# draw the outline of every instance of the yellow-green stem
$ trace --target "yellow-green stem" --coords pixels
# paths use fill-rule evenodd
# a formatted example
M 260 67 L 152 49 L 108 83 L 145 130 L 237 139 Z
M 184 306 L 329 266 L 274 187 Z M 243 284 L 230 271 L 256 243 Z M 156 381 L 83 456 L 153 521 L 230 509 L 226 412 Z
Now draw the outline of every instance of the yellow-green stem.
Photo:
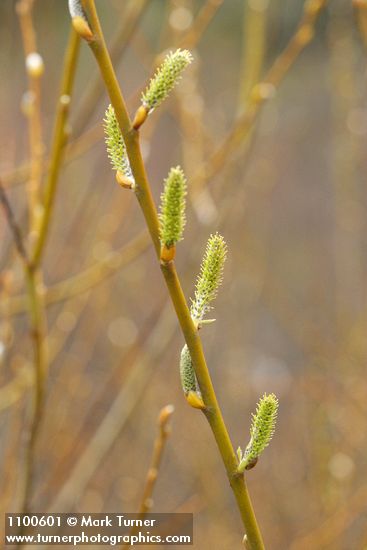
M 252 89 L 260 79 L 264 60 L 266 39 L 267 5 L 266 1 L 262 0 L 256 0 L 251 2 L 247 0 L 243 7 L 244 12 L 243 17 L 243 35 L 242 54 L 240 72 L 240 91 L 238 101 L 238 113 L 240 114 L 244 112 Z
M 35 270 L 30 266 L 26 264 L 25 272 L 27 291 L 29 303 L 29 310 L 31 329 L 31 335 L 33 348 L 34 378 L 34 389 L 32 408 L 31 421 L 26 448 L 23 494 L 22 501 L 22 512 L 27 513 L 30 509 L 30 502 L 32 490 L 34 473 L 34 450 L 42 415 L 44 401 L 45 383 L 47 376 L 47 361 L 44 336 L 45 330 L 44 310 L 40 290 L 40 273 Z
M 201 392 L 207 408 L 205 413 L 215 438 L 226 469 L 228 478 L 236 499 L 246 531 L 251 550 L 263 550 L 264 546 L 259 528 L 256 520 L 243 475 L 238 475 L 236 471 L 238 465 L 234 450 L 217 401 L 198 332 L 191 318 L 190 312 L 176 272 L 174 261 L 160 265 L 184 336 L 192 357 Z M 158 258 L 160 257 L 159 225 L 157 212 L 152 195 L 140 149 L 139 133 L 132 128 L 131 122 L 110 58 L 104 39 L 95 6 L 94 0 L 85 0 L 86 5 L 95 39 L 89 43 L 100 69 L 125 142 L 128 156 L 136 184 L 137 197 L 147 224 Z
M 35 447 L 42 419 L 45 389 L 48 367 L 46 345 L 46 325 L 44 303 L 43 304 L 41 261 L 52 212 L 53 203 L 62 159 L 62 152 L 65 140 L 65 126 L 67 118 L 69 100 L 74 79 L 80 40 L 76 33 L 72 30 L 69 40 L 65 57 L 62 82 L 53 138 L 49 172 L 46 187 L 40 229 L 30 261 L 24 262 L 24 269 L 26 282 L 33 349 L 33 355 L 35 386 L 32 409 L 31 422 L 26 449 L 24 476 L 24 483 L 22 499 L 22 511 L 26 514 L 30 509 L 30 502 L 32 494 L 35 464 Z
M 49 230 L 50 221 L 52 216 L 53 205 L 57 187 L 64 149 L 66 141 L 66 125 L 69 111 L 70 99 L 74 82 L 78 56 L 80 43 L 79 35 L 71 28 L 69 40 L 65 56 L 64 65 L 64 69 L 59 97 L 52 142 L 52 146 L 48 173 L 43 200 L 43 209 L 39 232 L 34 248 L 32 256 L 32 262 L 35 266 L 39 265 L 44 249 Z

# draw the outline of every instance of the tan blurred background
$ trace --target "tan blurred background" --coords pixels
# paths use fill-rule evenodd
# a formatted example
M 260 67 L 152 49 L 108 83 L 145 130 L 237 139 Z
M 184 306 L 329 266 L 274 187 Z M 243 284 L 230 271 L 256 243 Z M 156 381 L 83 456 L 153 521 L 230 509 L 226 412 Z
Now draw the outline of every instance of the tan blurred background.
M 248 92 L 273 64 L 295 32 L 302 17 L 302 0 L 147 0 L 115 67 L 132 115 L 159 54 L 167 48 L 192 46 L 195 61 L 170 99 L 150 117 L 141 134 L 154 197 L 158 200 L 168 168 L 181 163 L 188 177 L 189 197 L 185 238 L 178 251 L 177 265 L 187 299 L 191 295 L 208 234 L 219 230 L 230 247 L 224 282 L 215 305 L 216 323 L 201 331 L 217 394 L 235 447 L 247 444 L 251 412 L 262 392 L 275 392 L 280 400 L 278 428 L 270 447 L 246 477 L 267 549 L 360 550 L 367 547 L 366 504 L 367 500 L 366 463 L 367 424 L 366 193 L 365 185 L 367 137 L 366 50 L 359 24 L 363 18 L 346 0 L 332 0 L 317 20 L 314 39 L 291 65 L 275 94 L 262 108 L 252 134 L 238 142 L 208 181 L 196 177 L 248 104 Z M 239 517 L 210 429 L 201 413 L 187 406 L 179 383 L 178 360 L 183 341 L 150 245 L 144 234 L 144 221 L 132 194 L 117 187 L 104 148 L 101 121 L 108 102 L 106 92 L 85 116 L 86 94 L 98 75 L 89 49 L 82 45 L 70 115 L 70 143 L 62 169 L 43 267 L 46 296 L 50 363 L 46 408 L 39 437 L 32 509 L 38 511 L 132 512 L 138 509 L 155 437 L 157 414 L 166 403 L 175 405 L 171 431 L 154 494 L 154 512 L 191 511 L 195 514 L 195 547 L 201 550 L 239 548 L 243 533 Z M 18 511 L 20 474 L 24 452 L 24 430 L 31 391 L 32 357 L 22 269 L 3 214 L 1 230 L 0 510 Z M 21 35 L 14 0 L 2 0 L 0 7 L 0 176 L 21 228 L 27 228 L 25 186 L 28 157 L 27 122 L 20 105 L 27 86 Z M 70 23 L 66 0 L 35 0 L 33 18 L 38 45 L 45 64 L 41 95 L 44 144 L 48 154 L 63 57 Z M 108 0 L 96 2 L 109 43 L 139 2 Z M 203 27 L 198 27 L 196 17 L 206 9 Z

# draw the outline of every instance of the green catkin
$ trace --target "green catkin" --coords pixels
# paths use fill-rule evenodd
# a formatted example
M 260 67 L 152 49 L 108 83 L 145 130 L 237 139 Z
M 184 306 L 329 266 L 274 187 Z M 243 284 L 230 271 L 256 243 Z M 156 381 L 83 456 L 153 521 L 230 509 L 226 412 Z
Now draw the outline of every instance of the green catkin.
M 193 365 L 192 359 L 188 348 L 186 344 L 185 344 L 181 352 L 180 363 L 180 375 L 182 388 L 186 399 L 189 404 L 194 408 L 201 409 L 205 409 L 205 405 L 203 401 L 197 380 Z
M 183 170 L 178 166 L 171 169 L 164 183 L 164 190 L 161 196 L 160 219 L 160 234 L 161 244 L 169 248 L 174 245 L 182 239 L 185 222 L 185 207 L 186 185 L 186 181 Z
M 122 174 L 128 179 L 133 180 L 133 178 L 129 162 L 126 151 L 126 147 L 121 133 L 113 107 L 110 104 L 105 113 L 104 123 L 105 139 L 108 156 L 111 162 L 113 169 Z
M 256 413 L 252 415 L 252 422 L 250 432 L 250 441 L 245 450 L 244 454 L 242 456 L 242 451 L 239 449 L 240 462 L 237 471 L 242 472 L 246 469 L 250 469 L 257 461 L 260 455 L 269 444 L 275 431 L 278 407 L 278 398 L 273 394 L 264 394 L 257 406 Z
M 81 0 L 68 0 L 68 5 L 70 14 L 72 18 L 77 17 L 81 17 L 87 21 L 87 17 L 82 5 Z
M 166 57 L 161 66 L 160 66 L 151 80 L 149 85 L 146 90 L 142 95 L 142 103 L 146 110 L 150 112 L 162 103 L 167 97 L 181 77 L 183 71 L 192 61 L 192 54 L 187 50 L 178 49 L 174 52 L 170 52 Z
M 191 391 L 198 391 L 197 381 L 190 353 L 186 344 L 185 344 L 181 352 L 180 363 L 180 372 L 181 382 L 182 388 L 185 394 L 189 393 Z
M 200 274 L 197 279 L 195 294 L 190 310 L 192 317 L 195 322 L 199 322 L 203 320 L 204 315 L 211 309 L 210 303 L 216 298 L 218 290 L 223 278 L 223 273 L 227 252 L 227 246 L 222 236 L 217 233 L 215 235 L 211 235 L 207 243 L 205 254 L 201 266 Z

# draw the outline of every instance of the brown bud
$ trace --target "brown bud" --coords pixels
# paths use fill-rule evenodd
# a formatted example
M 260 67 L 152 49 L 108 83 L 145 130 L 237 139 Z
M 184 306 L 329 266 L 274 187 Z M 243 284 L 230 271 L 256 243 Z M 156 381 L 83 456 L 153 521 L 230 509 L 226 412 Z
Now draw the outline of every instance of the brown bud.
M 132 189 L 134 186 L 134 182 L 123 174 L 122 172 L 118 171 L 116 173 L 116 180 L 118 184 L 122 187 L 126 189 Z
M 136 112 L 133 122 L 133 129 L 138 130 L 145 121 L 146 120 L 148 115 L 148 111 L 144 105 L 141 105 Z
M 160 257 L 161 261 L 165 263 L 169 263 L 171 261 L 175 258 L 176 247 L 173 245 L 169 247 L 163 244 L 161 248 L 161 253 Z
M 90 28 L 88 23 L 83 17 L 79 16 L 74 16 L 72 19 L 72 23 L 73 27 L 78 34 L 83 38 L 88 41 L 92 41 L 94 38 L 94 36 Z
M 204 409 L 206 408 L 201 396 L 198 392 L 190 391 L 185 395 L 187 401 L 190 405 L 191 407 L 203 410 Z

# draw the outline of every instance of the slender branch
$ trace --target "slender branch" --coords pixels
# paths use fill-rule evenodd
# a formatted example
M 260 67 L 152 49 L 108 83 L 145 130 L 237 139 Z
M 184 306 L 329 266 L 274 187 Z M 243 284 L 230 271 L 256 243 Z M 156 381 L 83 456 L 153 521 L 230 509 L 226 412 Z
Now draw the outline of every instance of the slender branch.
M 53 134 L 50 164 L 46 184 L 43 202 L 43 210 L 38 237 L 34 249 L 32 257 L 32 261 L 35 265 L 39 265 L 46 241 L 48 231 L 53 209 L 53 205 L 61 166 L 64 147 L 66 139 L 66 124 L 68 116 L 71 95 L 73 87 L 80 44 L 80 38 L 72 27 L 64 61 L 64 68 Z
M 17 223 L 11 206 L 6 193 L 3 186 L 2 182 L 0 180 L 0 201 L 4 211 L 6 219 L 13 237 L 15 246 L 20 257 L 25 265 L 27 266 L 29 263 L 28 257 L 23 238 L 21 231 Z
M 364 46 L 367 46 L 367 4 L 366 0 L 353 0 L 353 5 L 356 12 L 357 22 L 360 34 L 364 44 Z
M 162 459 L 167 440 L 171 432 L 169 422 L 174 410 L 173 405 L 166 405 L 160 412 L 158 418 L 158 433 L 155 440 L 150 466 L 147 473 L 142 497 L 138 513 L 138 519 L 143 520 L 148 512 L 150 511 L 153 505 L 152 497 L 155 485 L 157 480 Z M 130 530 L 130 536 L 135 535 L 138 531 L 139 527 L 135 526 Z M 121 550 L 131 548 L 130 542 L 122 545 Z
M 28 91 L 25 97 L 25 112 L 28 117 L 29 127 L 30 170 L 28 184 L 28 204 L 31 230 L 36 230 L 38 221 L 40 202 L 40 192 L 42 173 L 44 149 L 41 115 L 41 85 L 40 78 L 43 72 L 43 63 L 42 59 L 37 52 L 36 33 L 33 25 L 32 12 L 34 0 L 19 0 L 16 5 L 16 9 L 19 19 L 20 24 L 24 50 L 26 67 L 28 76 Z
M 247 534 L 248 540 L 252 550 L 262 550 L 264 546 L 243 476 L 236 473 L 237 465 L 237 459 L 218 404 L 206 362 L 200 338 L 192 320 L 173 262 L 160 265 L 183 333 L 191 355 L 206 408 L 205 413 L 214 435 L 227 472 L 228 478 L 236 499 Z M 99 66 L 125 142 L 130 164 L 136 184 L 136 194 L 151 236 L 158 260 L 160 256 L 159 226 L 157 214 L 140 149 L 139 138 L 139 133 L 132 128 L 130 118 L 109 56 L 96 10 L 94 0 L 86 0 L 85 4 L 89 15 L 94 38 L 89 44 Z
M 238 102 L 238 114 L 244 113 L 248 99 L 253 88 L 260 80 L 263 67 L 266 45 L 266 36 L 267 16 L 268 0 L 254 0 L 251 2 L 245 2 L 243 6 L 243 35 L 240 75 L 240 82 Z
M 29 311 L 31 323 L 31 334 L 33 345 L 34 380 L 35 386 L 32 409 L 31 421 L 26 448 L 24 479 L 22 502 L 22 513 L 28 513 L 30 509 L 30 502 L 33 486 L 35 454 L 35 446 L 37 439 L 43 411 L 45 387 L 45 383 L 47 376 L 47 358 L 45 338 L 46 329 L 42 299 L 40 273 L 32 268 L 32 266 L 28 266 L 25 273 L 29 302 Z

